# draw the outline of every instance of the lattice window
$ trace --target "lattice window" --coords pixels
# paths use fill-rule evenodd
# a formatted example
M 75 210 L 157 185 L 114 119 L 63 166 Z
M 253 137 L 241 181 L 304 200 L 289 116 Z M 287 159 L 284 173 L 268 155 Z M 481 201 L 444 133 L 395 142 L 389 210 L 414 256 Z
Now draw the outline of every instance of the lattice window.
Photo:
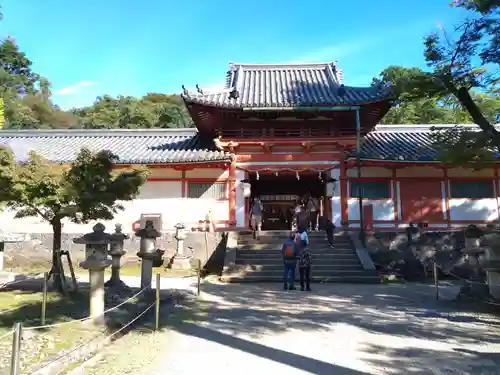
M 218 182 L 214 183 L 188 183 L 188 198 L 207 199 L 226 199 L 226 183 L 221 183 Z
M 450 191 L 451 198 L 471 198 L 475 199 L 488 198 L 494 198 L 493 185 L 492 181 L 451 181 L 450 183 L 451 193 Z
M 391 191 L 389 182 L 376 181 L 378 182 L 351 182 L 351 197 L 358 198 L 361 190 L 361 194 L 363 198 L 370 199 L 391 199 Z

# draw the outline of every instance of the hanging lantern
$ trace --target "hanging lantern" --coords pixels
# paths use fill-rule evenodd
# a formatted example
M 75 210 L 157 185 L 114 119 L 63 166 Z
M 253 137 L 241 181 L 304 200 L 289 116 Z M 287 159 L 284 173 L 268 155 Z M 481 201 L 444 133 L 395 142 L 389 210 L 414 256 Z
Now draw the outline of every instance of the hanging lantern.
M 256 179 L 259 180 L 260 180 L 260 176 L 258 170 L 256 173 Z
M 297 180 L 300 180 L 300 176 L 297 170 L 296 172 L 296 176 Z
M 241 185 L 243 192 L 243 197 L 246 198 L 250 197 L 251 195 L 251 185 L 249 182 L 245 181 L 244 180 L 241 184 Z
M 335 189 L 337 180 L 332 178 L 326 181 L 326 196 L 331 197 L 333 197 L 335 194 Z
M 276 178 L 277 177 L 278 177 L 279 174 L 277 170 L 275 173 Z

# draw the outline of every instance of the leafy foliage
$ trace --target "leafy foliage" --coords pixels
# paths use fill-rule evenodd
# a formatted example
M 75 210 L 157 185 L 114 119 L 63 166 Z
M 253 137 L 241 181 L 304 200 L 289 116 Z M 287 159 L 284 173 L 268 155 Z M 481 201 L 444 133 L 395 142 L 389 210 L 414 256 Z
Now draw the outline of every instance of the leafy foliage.
M 118 157 L 108 151 L 93 153 L 86 149 L 82 149 L 72 164 L 66 169 L 59 165 L 49 163 L 35 153 L 31 153 L 28 162 L 24 164 L 17 163 L 11 151 L 6 148 L 0 148 L 0 202 L 4 202 L 8 208 L 16 210 L 17 217 L 34 216 L 39 216 L 51 223 L 66 218 L 78 223 L 101 219 L 110 219 L 123 207 L 116 202 L 131 200 L 139 193 L 139 187 L 145 182 L 146 174 L 145 169 L 137 169 L 116 175 L 113 171 L 113 166 Z
M 50 82 L 32 71 L 32 63 L 18 47 L 15 41 L 11 37 L 0 42 L 0 97 L 5 101 L 5 121 L 4 128 L 20 129 L 29 128 L 155 128 L 192 127 L 193 123 L 180 96 L 155 93 L 150 93 L 141 98 L 136 98 L 128 96 L 120 96 L 116 98 L 106 95 L 97 98 L 92 106 L 64 111 L 59 108 L 52 102 Z
M 378 80 L 385 84 L 390 83 L 398 100 L 394 109 L 386 121 L 390 121 L 392 115 L 401 117 L 403 112 L 409 116 L 423 106 L 435 110 L 434 121 L 437 115 L 443 119 L 442 123 L 464 123 L 471 122 L 477 124 L 482 131 L 478 132 L 465 132 L 458 127 L 444 131 L 437 131 L 434 135 L 435 141 L 442 150 L 443 159 L 449 162 L 478 164 L 496 159 L 495 155 L 500 149 L 500 134 L 494 126 L 495 115 L 500 112 L 500 100 L 498 94 L 500 55 L 500 3 L 496 0 L 456 0 L 452 5 L 471 11 L 470 16 L 462 21 L 454 31 L 455 38 L 443 29 L 438 33 L 432 33 L 425 38 L 424 55 L 430 71 L 425 71 L 415 68 L 390 67 L 383 72 Z
M 113 171 L 113 165 L 117 160 L 117 156 L 108 151 L 93 153 L 86 149 L 81 150 L 72 164 L 67 168 L 49 163 L 34 152 L 30 154 L 28 162 L 24 164 L 18 164 L 12 152 L 6 148 L 0 148 L 0 204 L 16 212 L 16 218 L 31 216 L 39 216 L 51 224 L 53 231 L 53 268 L 57 261 L 57 250 L 61 249 L 62 220 L 67 219 L 76 223 L 86 223 L 91 220 L 110 219 L 124 207 L 119 202 L 133 200 L 139 192 L 139 188 L 144 184 L 147 176 L 146 170 L 139 168 L 127 172 L 117 173 Z M 56 285 L 61 285 L 59 272 L 54 272 Z

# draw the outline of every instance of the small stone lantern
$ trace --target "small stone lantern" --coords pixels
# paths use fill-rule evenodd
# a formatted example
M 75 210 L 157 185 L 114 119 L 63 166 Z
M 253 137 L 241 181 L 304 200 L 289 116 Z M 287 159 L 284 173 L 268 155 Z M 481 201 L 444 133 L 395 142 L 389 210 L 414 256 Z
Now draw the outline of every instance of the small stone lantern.
M 152 273 L 153 265 L 161 266 L 164 251 L 157 249 L 156 243 L 156 239 L 161 236 L 161 233 L 155 229 L 152 220 L 146 220 L 144 228 L 138 230 L 135 235 L 140 238 L 140 251 L 136 254 L 142 259 L 141 270 L 141 289 L 152 285 Z
M 106 286 L 119 287 L 126 286 L 120 279 L 121 258 L 126 252 L 124 249 L 124 241 L 130 238 L 129 235 L 122 233 L 122 224 L 115 224 L 115 232 L 111 236 L 111 240 L 109 252 L 111 256 L 112 264 L 111 262 L 112 271 L 111 278 L 106 282 Z
M 186 228 L 183 223 L 179 223 L 175 225 L 176 232 L 175 237 L 177 241 L 176 253 L 173 258 L 172 267 L 174 269 L 187 269 L 191 268 L 191 263 L 190 265 L 189 256 L 184 255 L 184 242 L 187 237 Z
M 107 248 L 111 241 L 111 235 L 104 232 L 105 227 L 102 223 L 98 223 L 93 228 L 93 232 L 85 234 L 84 236 L 74 239 L 74 243 L 79 244 L 85 244 L 88 255 L 87 259 L 80 263 L 81 267 L 89 271 L 90 295 L 90 315 L 93 319 L 94 324 L 101 325 L 104 323 L 105 300 L 104 277 L 104 270 L 111 265 L 111 261 L 107 255 Z

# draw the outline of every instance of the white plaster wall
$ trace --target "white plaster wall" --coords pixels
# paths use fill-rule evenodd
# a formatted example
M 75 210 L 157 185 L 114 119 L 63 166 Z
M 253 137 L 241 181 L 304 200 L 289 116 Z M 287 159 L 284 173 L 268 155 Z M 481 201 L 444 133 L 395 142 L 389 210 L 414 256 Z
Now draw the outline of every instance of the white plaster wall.
M 330 197 L 331 203 L 331 213 L 332 217 L 331 219 L 335 226 L 340 227 L 341 223 L 341 198 L 342 194 L 347 194 L 341 191 L 340 176 L 340 172 L 339 168 L 335 168 L 330 171 L 332 178 L 336 180 L 335 185 L 334 192 L 334 196 Z
M 141 214 L 161 214 L 163 222 L 163 231 L 173 230 L 173 226 L 178 222 L 182 222 L 188 225 L 196 225 L 199 220 L 208 219 L 210 211 L 212 211 L 214 220 L 229 220 L 229 204 L 227 200 L 218 201 L 214 199 L 198 199 L 182 198 L 182 186 L 180 181 L 163 181 L 159 182 L 147 182 L 141 189 L 139 196 L 134 201 L 122 202 L 125 209 L 117 214 L 113 220 L 108 222 L 102 221 L 111 232 L 115 223 L 122 223 L 125 232 L 131 232 L 132 223 L 140 219 Z M 4 230 L 13 232 L 52 233 L 51 225 L 38 218 L 13 219 L 15 213 L 3 211 L 0 215 L 0 223 Z M 89 232 L 95 223 L 84 224 L 80 225 L 65 221 L 62 232 L 69 233 L 80 233 Z
M 236 192 L 236 227 L 245 227 L 245 200 L 241 180 L 245 179 L 246 175 L 245 171 L 240 169 L 236 169 L 236 180 L 235 184 Z
M 375 200 L 367 199 L 363 199 L 362 202 L 363 206 L 370 204 L 373 206 L 373 221 L 393 221 L 395 218 L 395 209 L 394 198 L 396 193 L 394 184 L 391 182 L 390 189 L 391 187 L 391 199 L 379 199 Z M 356 198 L 348 198 L 348 220 L 360 220 L 359 204 L 359 200 Z M 349 191 L 350 186 L 348 181 L 347 186 L 347 190 Z M 393 224 L 384 224 L 382 225 L 386 225 L 393 226 Z M 354 227 L 360 225 L 350 225 Z M 382 224 L 378 224 L 377 226 L 381 226 Z
M 452 221 L 458 220 L 463 221 L 487 221 L 498 220 L 498 206 L 496 198 L 490 198 L 486 199 L 449 199 L 450 217 Z
M 363 206 L 370 204 L 373 206 L 373 218 L 376 222 L 378 220 L 389 221 L 394 221 L 395 217 L 395 207 L 393 199 L 377 200 L 363 199 Z M 357 198 L 349 198 L 348 201 L 348 216 L 349 220 L 360 220 L 359 209 L 359 202 Z

